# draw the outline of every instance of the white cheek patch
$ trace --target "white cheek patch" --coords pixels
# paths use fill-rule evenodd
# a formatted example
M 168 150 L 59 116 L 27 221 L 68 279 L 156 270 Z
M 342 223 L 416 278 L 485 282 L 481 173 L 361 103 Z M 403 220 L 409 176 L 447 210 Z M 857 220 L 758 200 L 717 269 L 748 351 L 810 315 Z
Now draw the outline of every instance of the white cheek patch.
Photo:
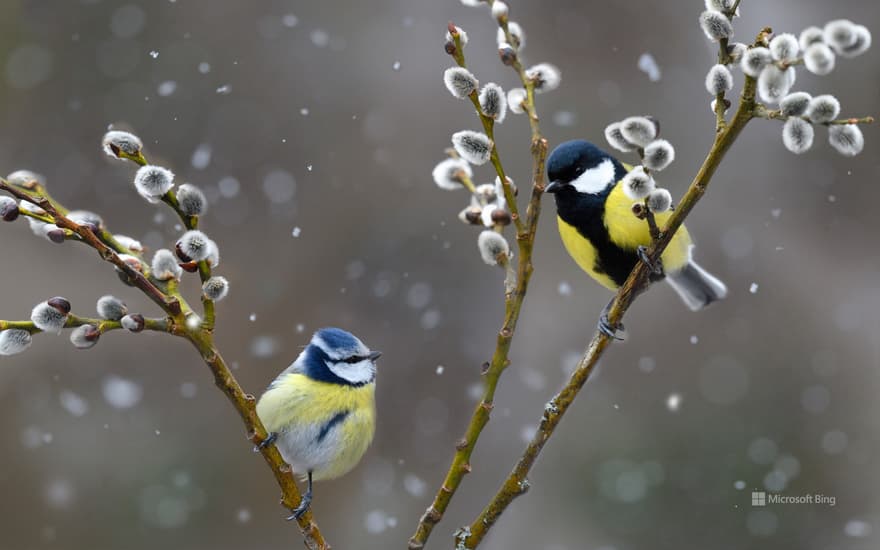
M 365 359 L 359 362 L 350 364 L 342 362 L 338 363 L 331 362 L 327 362 L 328 368 L 335 374 L 341 378 L 353 384 L 362 384 L 370 382 L 375 378 L 375 366 L 371 359 Z
M 577 178 L 570 183 L 579 193 L 597 194 L 606 189 L 609 185 L 614 183 L 615 169 L 613 162 L 606 158 L 601 164 L 584 172 Z

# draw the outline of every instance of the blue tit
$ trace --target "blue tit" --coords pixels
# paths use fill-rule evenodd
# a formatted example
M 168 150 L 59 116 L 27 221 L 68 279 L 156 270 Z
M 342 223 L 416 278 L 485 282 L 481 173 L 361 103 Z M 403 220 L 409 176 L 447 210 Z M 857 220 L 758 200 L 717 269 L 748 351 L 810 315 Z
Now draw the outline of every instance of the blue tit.
M 269 435 L 260 446 L 275 444 L 283 458 L 296 472 L 307 476 L 308 486 L 300 504 L 288 519 L 298 519 L 311 505 L 313 480 L 332 479 L 343 475 L 355 467 L 372 441 L 375 429 L 375 387 L 376 361 L 382 353 L 368 349 L 356 336 L 337 328 L 325 328 L 316 332 L 296 360 L 274 380 L 259 400 L 256 410 Z
M 585 140 L 574 140 L 558 145 L 548 158 L 547 166 L 549 183 L 544 191 L 555 195 L 558 217 L 558 229 L 565 248 L 581 269 L 606 288 L 616 290 L 624 283 L 640 258 L 645 259 L 644 250 L 653 243 L 648 223 L 632 214 L 633 200 L 626 196 L 621 180 L 631 168 Z M 686 228 L 681 226 L 661 256 L 662 270 L 654 278 L 665 278 L 690 309 L 695 311 L 725 297 L 727 292 L 725 285 L 698 265 L 693 259 L 694 246 Z M 600 329 L 611 337 L 615 329 L 607 325 L 607 306 L 600 321 Z M 671 216 L 670 212 L 655 213 L 656 224 L 662 227 Z

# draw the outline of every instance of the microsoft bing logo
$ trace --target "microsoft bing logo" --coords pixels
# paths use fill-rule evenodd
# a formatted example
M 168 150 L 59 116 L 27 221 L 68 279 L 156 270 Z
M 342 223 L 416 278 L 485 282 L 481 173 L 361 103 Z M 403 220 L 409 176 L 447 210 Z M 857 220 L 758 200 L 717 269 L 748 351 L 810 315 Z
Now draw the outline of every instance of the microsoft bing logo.
M 766 492 L 761 492 L 753 491 L 751 494 L 751 502 L 752 506 L 766 506 Z

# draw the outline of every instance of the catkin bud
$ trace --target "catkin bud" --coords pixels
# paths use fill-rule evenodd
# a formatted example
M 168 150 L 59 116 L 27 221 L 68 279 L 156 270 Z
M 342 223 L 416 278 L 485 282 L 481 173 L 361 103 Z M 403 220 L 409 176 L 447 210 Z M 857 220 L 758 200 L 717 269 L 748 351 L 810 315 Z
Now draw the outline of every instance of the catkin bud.
M 537 93 L 542 93 L 554 90 L 559 87 L 561 80 L 561 73 L 557 67 L 548 63 L 541 63 L 528 68 L 525 72 L 526 76 L 534 82 L 534 88 Z
M 455 97 L 461 99 L 467 98 L 479 85 L 478 81 L 471 72 L 464 68 L 460 67 L 449 67 L 444 73 L 444 83 L 451 94 Z
M 753 77 L 758 77 L 764 67 L 768 65 L 772 60 L 772 56 L 768 48 L 760 47 L 756 47 L 748 50 L 744 53 L 741 63 L 741 68 L 746 75 Z
M 113 130 L 106 132 L 102 140 L 102 148 L 107 155 L 125 161 L 127 157 L 132 158 L 140 158 L 143 145 L 141 139 L 137 136 L 129 132 Z
M 0 332 L 0 355 L 8 356 L 17 354 L 22 352 L 29 348 L 32 343 L 32 339 L 31 335 L 27 330 L 19 329 L 7 329 Z
M 224 277 L 218 276 L 213 276 L 204 282 L 202 289 L 203 295 L 207 298 L 213 301 L 220 301 L 227 296 L 229 288 L 229 283 Z
M 217 245 L 215 241 L 211 240 L 209 242 L 209 250 L 205 260 L 210 267 L 214 268 L 218 266 L 220 262 L 219 246 Z
M 809 93 L 803 92 L 794 92 L 781 99 L 779 104 L 782 114 L 789 117 L 796 116 L 800 116 L 804 115 L 812 99 Z
M 65 299 L 58 296 L 47 301 L 39 303 L 33 308 L 30 319 L 36 327 L 45 332 L 59 334 L 63 328 L 70 312 L 70 303 Z
M 515 50 L 521 50 L 525 45 L 525 34 L 520 24 L 516 22 L 512 21 L 508 23 L 508 32 L 512 40 L 510 44 Z M 507 37 L 504 32 L 503 28 L 498 28 L 496 35 L 496 40 L 497 44 L 508 43 Z
M 833 48 L 838 53 L 842 52 L 854 44 L 856 40 L 856 28 L 855 24 L 848 20 L 844 19 L 829 21 L 823 29 L 825 42 Z
M 461 211 L 458 216 L 463 223 L 471 225 L 481 225 L 482 223 L 481 217 L 482 211 L 481 207 L 473 205 L 471 205 Z
M 673 146 L 666 140 L 662 139 L 658 139 L 647 145 L 644 149 L 644 155 L 643 162 L 644 166 L 653 171 L 662 171 L 674 161 L 675 157 L 675 151 Z
M 606 127 L 604 133 L 606 140 L 613 148 L 622 152 L 631 152 L 638 148 L 638 146 L 626 140 L 621 130 L 621 122 L 614 122 Z
M 88 349 L 94 346 L 98 341 L 101 334 L 99 329 L 94 325 L 86 324 L 75 328 L 70 334 L 70 342 L 78 349 Z
M 498 44 L 498 51 L 499 57 L 502 63 L 506 66 L 511 66 L 517 59 L 516 50 L 508 43 L 505 42 Z
M 821 76 L 826 75 L 833 71 L 836 63 L 835 54 L 827 44 L 819 42 L 808 46 L 804 53 L 804 64 L 807 70 L 812 73 Z
M 829 144 L 841 154 L 845 156 L 853 156 L 857 155 L 863 150 L 864 144 L 864 138 L 860 128 L 855 124 L 848 124 L 844 125 L 833 125 L 829 126 Z
M 527 91 L 523 88 L 513 88 L 508 91 L 507 98 L 510 111 L 516 114 L 521 114 L 525 111 L 523 105 L 527 98 Z
M 492 118 L 498 123 L 502 123 L 506 115 L 507 107 L 507 98 L 502 88 L 498 85 L 494 83 L 488 83 L 482 89 L 479 94 L 479 101 L 483 114 Z
M 508 17 L 509 9 L 507 4 L 500 0 L 495 0 L 492 5 L 491 10 L 492 17 L 499 21 L 499 22 Z
M 5 196 L 0 196 L 0 217 L 5 221 L 10 222 L 16 220 L 19 216 L 20 213 L 18 203 L 12 198 Z
M 179 279 L 182 275 L 182 270 L 178 263 L 177 259 L 171 251 L 167 249 L 161 249 L 156 251 L 152 259 L 151 268 L 153 278 L 160 281 L 166 281 L 174 279 Z
M 468 162 L 478 166 L 484 164 L 489 160 L 493 146 L 493 144 L 486 134 L 469 130 L 465 130 L 454 133 L 452 137 L 452 144 L 458 154 Z
M 811 121 L 815 123 L 826 123 L 835 120 L 839 114 L 841 109 L 840 104 L 836 97 L 828 94 L 813 97 L 808 106 L 806 114 Z
M 758 93 L 762 100 L 768 103 L 776 103 L 789 92 L 794 83 L 795 75 L 795 69 L 792 67 L 783 70 L 774 65 L 767 65 L 761 72 L 758 78 Z
M 622 181 L 624 193 L 631 199 L 636 200 L 641 200 L 648 196 L 650 192 L 654 190 L 655 186 L 655 182 L 652 177 L 645 172 L 643 166 L 637 166 L 625 175 Z
M 127 314 L 127 306 L 119 299 L 111 295 L 105 295 L 98 299 L 96 306 L 98 316 L 103 319 L 117 321 Z
M 730 91 L 733 87 L 733 77 L 729 69 L 725 65 L 719 64 L 715 64 L 708 72 L 705 81 L 705 86 L 710 95 L 717 95 L 724 92 Z
M 122 327 L 131 332 L 136 333 L 141 332 L 145 326 L 145 320 L 142 314 L 129 314 L 122 317 L 121 322 Z
M 207 199 L 203 192 L 196 186 L 187 183 L 179 186 L 176 195 L 180 211 L 187 216 L 200 216 L 204 214 L 207 208 Z
M 177 243 L 177 246 L 182 254 L 189 260 L 200 261 L 205 259 L 208 255 L 210 251 L 210 240 L 205 233 L 197 230 L 193 230 L 185 232 Z
M 713 10 L 715 11 L 726 12 L 731 10 L 734 4 L 734 0 L 706 0 L 705 5 L 707 10 Z
M 471 178 L 473 174 L 469 164 L 465 160 L 449 158 L 442 161 L 436 165 L 432 172 L 432 176 L 436 185 L 442 189 L 452 191 L 462 189 L 464 180 Z
M 463 48 L 468 42 L 468 35 L 464 30 L 457 26 L 451 27 L 455 30 L 456 34 L 459 38 L 460 43 Z M 453 49 L 453 52 L 449 52 L 451 55 L 454 51 L 455 46 L 454 42 L 454 38 L 451 32 L 447 30 L 446 35 L 447 50 L 451 46 Z
M 728 46 L 727 52 L 733 63 L 740 63 L 744 54 L 748 50 L 748 46 L 745 43 L 738 42 Z
M 478 236 L 478 248 L 484 262 L 488 265 L 492 266 L 497 265 L 499 256 L 509 256 L 510 251 L 508 242 L 502 235 L 491 230 L 485 230 Z
M 635 116 L 624 119 L 621 123 L 620 129 L 625 140 L 640 147 L 645 147 L 657 137 L 658 131 L 657 126 L 653 120 L 647 117 L 641 116 Z
M 99 229 L 104 226 L 103 219 L 96 213 L 84 210 L 75 210 L 69 212 L 67 215 L 68 219 L 80 225 L 84 225 L 89 226 L 95 229 Z
M 659 213 L 670 210 L 672 203 L 672 198 L 670 193 L 667 189 L 661 188 L 656 188 L 650 192 L 647 198 L 647 206 L 652 212 Z
M 872 40 L 871 32 L 864 25 L 856 25 L 854 28 L 855 38 L 854 42 L 849 46 L 844 48 L 839 51 L 840 55 L 847 58 L 852 58 L 862 54 L 870 48 Z
M 783 142 L 786 148 L 793 153 L 797 154 L 801 154 L 809 150 L 812 146 L 814 138 L 814 130 L 813 125 L 802 119 L 795 116 L 788 119 L 783 126 L 783 133 L 782 131 Z
M 172 188 L 174 175 L 170 170 L 162 167 L 151 165 L 147 165 L 140 168 L 136 173 L 134 181 L 135 186 L 139 194 L 147 200 L 152 203 L 158 202 L 159 198 Z
M 45 185 L 45 179 L 44 177 L 29 170 L 18 170 L 9 174 L 6 179 L 9 184 L 26 189 L 31 190 L 35 189 L 39 185 Z
M 722 12 L 714 10 L 706 10 L 700 16 L 699 20 L 701 28 L 709 39 L 715 41 L 731 37 L 734 34 L 732 25 L 729 19 Z
M 799 37 L 799 45 L 800 49 L 805 51 L 812 45 L 818 43 L 824 43 L 824 32 L 821 28 L 814 26 L 804 28 Z
M 794 61 L 797 57 L 800 49 L 798 40 L 793 34 L 787 33 L 775 36 L 770 42 L 769 49 L 774 60 L 785 62 L 789 62 Z
M 112 235 L 116 241 L 121 245 L 131 251 L 136 252 L 143 252 L 144 249 L 142 244 L 137 240 L 127 236 L 119 234 Z

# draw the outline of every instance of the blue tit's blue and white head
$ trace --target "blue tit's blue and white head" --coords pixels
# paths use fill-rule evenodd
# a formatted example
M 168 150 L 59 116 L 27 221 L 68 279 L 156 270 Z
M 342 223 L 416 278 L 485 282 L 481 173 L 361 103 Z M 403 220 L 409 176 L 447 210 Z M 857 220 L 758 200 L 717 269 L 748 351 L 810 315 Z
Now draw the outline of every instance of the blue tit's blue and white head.
M 374 382 L 376 373 L 376 361 L 382 352 L 372 351 L 359 339 L 347 331 L 337 328 L 325 328 L 319 330 L 312 336 L 311 340 L 292 366 L 293 371 L 302 373 L 314 380 L 351 386 L 360 386 Z
M 544 191 L 556 195 L 557 205 L 564 204 L 585 195 L 606 196 L 616 183 L 626 175 L 626 169 L 617 159 L 588 141 L 582 140 L 573 140 L 561 144 L 554 149 L 547 161 L 547 168 L 549 183 Z

